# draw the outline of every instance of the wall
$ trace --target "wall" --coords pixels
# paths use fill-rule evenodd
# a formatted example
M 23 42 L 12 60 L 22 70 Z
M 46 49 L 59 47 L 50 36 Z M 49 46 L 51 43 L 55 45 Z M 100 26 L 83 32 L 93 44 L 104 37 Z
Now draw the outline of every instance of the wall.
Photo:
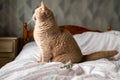
M 45 4 L 53 11 L 58 24 L 59 25 L 67 24 L 71 24 L 83 26 L 90 29 L 98 29 L 104 31 L 106 31 L 106 27 L 109 23 L 112 27 L 112 29 L 116 30 L 120 30 L 120 4 L 119 6 L 120 0 L 44 0 Z M 0 0 L 0 36 L 16 36 L 21 37 L 22 35 L 22 23 L 25 22 L 29 22 L 29 21 L 31 18 L 35 8 L 39 6 L 41 1 L 42 0 Z M 33 23 L 29 24 L 29 28 L 33 28 L 32 24 Z

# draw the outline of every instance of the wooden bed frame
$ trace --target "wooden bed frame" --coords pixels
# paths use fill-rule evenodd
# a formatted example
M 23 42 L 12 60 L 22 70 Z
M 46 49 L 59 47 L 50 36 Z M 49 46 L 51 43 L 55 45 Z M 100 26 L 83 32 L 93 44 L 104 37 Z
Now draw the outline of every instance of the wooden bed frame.
M 60 29 L 65 29 L 69 30 L 72 35 L 76 34 L 80 34 L 81 33 L 90 31 L 93 32 L 102 32 L 98 30 L 91 30 L 80 26 L 72 25 L 63 25 L 58 27 L 62 28 Z M 28 41 L 28 39 L 33 39 L 33 30 L 28 30 L 27 27 L 27 23 L 23 23 L 23 45 L 25 45 Z M 110 31 L 111 30 L 111 26 L 109 24 L 107 27 L 107 31 Z

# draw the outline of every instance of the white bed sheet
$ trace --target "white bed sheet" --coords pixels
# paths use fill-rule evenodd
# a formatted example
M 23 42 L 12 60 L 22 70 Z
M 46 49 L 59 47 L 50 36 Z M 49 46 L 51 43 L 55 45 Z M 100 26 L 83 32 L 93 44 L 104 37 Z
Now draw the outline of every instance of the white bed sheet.
M 101 50 L 108 50 L 115 49 L 119 51 L 119 54 L 115 56 L 112 60 L 105 59 L 101 59 L 92 61 L 89 61 L 77 64 L 74 64 L 72 68 L 70 69 L 62 69 L 59 67 L 63 64 L 62 63 L 58 62 L 42 63 L 39 63 L 35 62 L 39 59 L 40 55 L 40 52 L 35 42 L 31 42 L 24 46 L 23 50 L 20 53 L 16 58 L 15 60 L 7 64 L 0 69 L 0 80 L 120 80 L 120 42 L 120 36 L 117 35 L 111 32 L 100 33 L 94 32 L 86 32 L 86 33 L 74 35 L 74 37 L 76 40 L 84 55 L 89 54 L 92 52 L 98 51 Z

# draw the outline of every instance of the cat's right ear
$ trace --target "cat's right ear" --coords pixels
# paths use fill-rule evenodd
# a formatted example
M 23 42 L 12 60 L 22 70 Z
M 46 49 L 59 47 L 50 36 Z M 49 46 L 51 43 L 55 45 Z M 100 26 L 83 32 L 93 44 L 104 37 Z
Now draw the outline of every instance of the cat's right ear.
M 44 3 L 43 2 L 42 0 L 41 4 L 41 8 L 43 11 L 46 10 L 46 7 Z

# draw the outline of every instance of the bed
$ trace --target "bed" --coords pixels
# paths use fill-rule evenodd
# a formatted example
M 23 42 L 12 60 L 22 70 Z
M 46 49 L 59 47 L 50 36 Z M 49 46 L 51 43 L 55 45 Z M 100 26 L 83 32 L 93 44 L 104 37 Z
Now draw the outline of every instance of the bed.
M 120 42 L 119 44 L 120 38 L 120 32 L 111 30 L 111 28 L 109 25 L 107 28 L 108 31 L 104 32 L 102 32 L 98 30 L 94 30 L 86 29 L 86 28 L 74 25 L 66 25 L 60 26 L 58 27 L 63 28 L 69 30 L 75 39 L 81 49 L 81 50 L 84 55 L 89 54 L 92 52 L 98 51 L 101 50 L 109 50 L 114 49 L 118 50 L 119 53 L 115 56 L 110 58 L 111 59 L 106 59 L 104 58 L 92 61 L 88 61 L 76 64 L 73 64 L 71 68 L 70 69 L 62 68 L 61 69 L 61 65 L 65 65 L 64 64 L 60 62 L 38 63 L 37 60 L 38 60 L 40 56 L 39 54 L 40 52 L 35 42 L 33 41 L 29 42 L 29 40 L 32 40 L 28 38 L 32 38 L 33 40 L 33 30 L 28 30 L 27 27 L 27 23 L 24 23 L 23 26 L 23 48 L 15 60 L 7 64 L 0 69 L 0 80 L 120 80 Z

